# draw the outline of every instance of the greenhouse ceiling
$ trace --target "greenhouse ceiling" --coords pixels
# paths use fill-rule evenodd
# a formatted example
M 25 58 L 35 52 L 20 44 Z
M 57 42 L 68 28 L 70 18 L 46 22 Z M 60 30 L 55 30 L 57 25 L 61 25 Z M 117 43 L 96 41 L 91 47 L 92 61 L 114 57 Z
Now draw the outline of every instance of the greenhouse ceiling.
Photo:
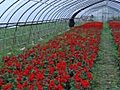
M 108 6 L 117 9 L 119 11 L 120 4 L 120 0 L 0 0 L 0 22 L 3 23 L 10 23 L 27 22 L 35 22 L 47 20 L 64 19 L 75 18 L 78 13 L 81 13 L 82 16 L 82 11 L 88 11 L 92 9 L 92 8 L 96 8 L 105 5 L 110 5 Z

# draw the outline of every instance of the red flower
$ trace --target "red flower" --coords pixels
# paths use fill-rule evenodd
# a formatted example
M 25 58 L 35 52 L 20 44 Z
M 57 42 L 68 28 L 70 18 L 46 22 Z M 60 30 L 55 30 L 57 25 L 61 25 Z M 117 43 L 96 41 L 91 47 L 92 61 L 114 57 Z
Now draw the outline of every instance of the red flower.
M 87 61 L 89 68 L 92 68 L 94 63 L 93 60 L 87 60 Z
M 7 64 L 7 66 L 12 66 L 13 62 L 12 61 L 8 61 Z
M 52 65 L 54 65 L 54 62 L 51 60 L 49 60 L 49 64 Z
M 30 85 L 28 90 L 34 90 L 34 85 Z
M 22 75 L 18 75 L 16 79 L 17 79 L 18 82 L 22 81 Z
M 74 78 L 75 82 L 79 82 L 83 79 L 80 78 L 80 72 L 76 72 L 73 78 Z
M 52 67 L 49 67 L 49 70 L 50 74 L 54 74 L 54 70 L 56 70 Z
M 70 64 L 69 67 L 71 70 L 78 70 L 78 65 L 76 64 Z
M 87 80 L 82 80 L 81 83 L 82 87 L 85 89 L 89 87 L 90 85 L 89 81 Z
M 23 84 L 23 87 L 27 87 L 28 86 L 28 82 L 26 80 Z
M 34 73 L 38 73 L 39 71 L 39 69 L 35 67 L 34 68 Z
M 23 73 L 24 76 L 28 76 L 29 74 L 29 70 L 25 69 Z
M 29 65 L 25 68 L 28 70 L 30 70 L 34 67 Z
M 96 53 L 94 53 L 91 55 L 91 59 L 93 59 L 93 61 L 96 57 Z
M 62 75 L 61 79 L 62 77 L 62 82 L 66 82 L 65 83 L 69 80 L 70 76 L 66 74 Z
M 42 72 L 38 72 L 35 76 L 37 80 L 43 80 L 44 78 L 44 69 Z
M 9 74 L 13 73 L 11 72 L 13 71 L 8 69 L 7 71 Z
M 3 83 L 3 79 L 0 78 L 0 86 L 2 86 L 4 82 Z
M 3 86 L 3 90 L 10 90 L 12 88 L 12 84 L 11 83 L 7 83 L 7 84 Z
M 38 89 L 39 90 L 43 90 L 42 87 L 43 86 L 39 84 L 37 85 Z
M 58 84 L 56 88 L 56 90 L 64 90 L 61 84 Z
M 33 54 L 35 54 L 36 51 L 34 49 L 30 49 L 28 52 L 28 54 L 29 56 Z
M 16 68 L 21 67 L 21 63 L 17 63 L 19 62 L 15 63 L 15 66 Z
M 41 47 L 39 43 L 36 45 L 37 50 L 38 49 L 42 48 Z
M 9 56 L 5 56 L 4 58 L 3 56 L 3 61 L 5 61 L 5 62 L 10 60 L 10 57 Z
M 28 78 L 29 81 L 33 81 L 35 77 L 34 73 L 30 74 L 30 76 Z
M 92 80 L 92 74 L 90 72 L 86 72 L 87 76 L 89 80 Z
M 56 68 L 59 70 L 65 70 L 66 68 L 66 62 L 64 61 L 59 61 L 59 63 L 57 63 Z
M 49 84 L 49 90 L 50 90 L 55 87 L 55 83 L 54 80 L 51 80 Z
M 82 66 L 81 62 L 79 62 L 78 61 L 77 66 Z
M 18 82 L 17 85 L 17 89 L 22 90 L 23 89 L 23 85 L 22 84 Z
M 61 57 L 63 57 L 64 59 L 65 55 L 64 52 L 58 52 L 57 54 Z

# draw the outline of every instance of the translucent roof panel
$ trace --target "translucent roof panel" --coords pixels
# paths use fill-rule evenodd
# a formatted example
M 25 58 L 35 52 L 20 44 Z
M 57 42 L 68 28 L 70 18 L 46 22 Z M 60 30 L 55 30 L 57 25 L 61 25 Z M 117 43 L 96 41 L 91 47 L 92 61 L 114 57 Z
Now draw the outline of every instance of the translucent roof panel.
M 120 3 L 118 3 L 110 1 L 109 2 L 105 1 L 104 2 L 97 4 L 84 10 L 79 13 L 76 17 L 79 18 L 82 16 L 87 16 L 84 14 L 88 14 L 96 11 L 99 11 L 99 9 L 104 8 L 107 6 L 107 7 L 112 9 L 116 11 L 116 12 L 120 12 L 120 8 L 118 7 L 120 7 Z
M 31 22 L 36 22 L 46 20 L 51 20 L 65 18 L 71 18 L 76 12 L 80 11 L 80 13 L 84 13 L 86 11 L 99 6 L 106 5 L 106 2 L 109 2 L 109 6 L 118 9 L 120 9 L 120 0 L 0 0 L 0 22 L 5 23 L 11 23 L 26 22 L 24 23 Z

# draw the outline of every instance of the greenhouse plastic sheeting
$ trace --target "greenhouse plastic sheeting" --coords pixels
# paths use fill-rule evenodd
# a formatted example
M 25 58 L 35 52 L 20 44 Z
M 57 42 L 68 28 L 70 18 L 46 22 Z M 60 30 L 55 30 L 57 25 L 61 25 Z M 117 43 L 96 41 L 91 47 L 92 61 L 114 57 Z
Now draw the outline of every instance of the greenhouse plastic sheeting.
M 120 7 L 120 1 L 118 0 L 0 0 L 0 22 L 5 23 L 10 23 L 27 22 L 31 22 L 36 21 L 51 20 L 64 18 L 68 18 L 68 19 L 72 17 L 76 12 L 83 9 L 83 14 L 86 11 L 88 11 L 93 8 L 98 8 L 95 10 L 99 9 L 99 7 L 104 5 L 108 2 L 109 2 L 108 6 L 115 9 L 119 11 Z

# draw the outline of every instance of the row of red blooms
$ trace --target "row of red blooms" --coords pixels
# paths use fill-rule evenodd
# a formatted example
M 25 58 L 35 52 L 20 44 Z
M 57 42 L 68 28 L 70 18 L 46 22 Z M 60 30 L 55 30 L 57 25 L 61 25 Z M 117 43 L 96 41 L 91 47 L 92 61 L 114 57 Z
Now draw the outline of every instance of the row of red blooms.
M 111 21 L 110 23 L 109 21 L 109 26 L 112 32 L 113 37 L 116 44 L 118 48 L 118 53 L 120 57 L 120 22 L 118 21 Z
M 81 26 L 76 27 L 69 31 L 65 33 L 54 38 L 42 46 L 39 44 L 27 50 L 24 50 L 23 53 L 16 56 L 15 55 L 3 57 L 3 64 L 1 69 L 0 70 L 0 90 L 11 90 L 9 89 L 16 90 L 34 90 L 34 89 L 38 90 L 42 90 L 46 89 L 51 90 L 62 90 L 67 89 L 65 90 L 70 90 L 70 88 L 82 89 L 84 88 L 85 89 L 90 87 L 90 81 L 91 81 L 93 77 L 92 78 L 91 68 L 93 67 L 94 61 L 96 58 L 99 48 L 100 37 L 100 33 L 102 29 L 103 26 L 101 22 L 91 22 L 93 23 L 88 23 Z

